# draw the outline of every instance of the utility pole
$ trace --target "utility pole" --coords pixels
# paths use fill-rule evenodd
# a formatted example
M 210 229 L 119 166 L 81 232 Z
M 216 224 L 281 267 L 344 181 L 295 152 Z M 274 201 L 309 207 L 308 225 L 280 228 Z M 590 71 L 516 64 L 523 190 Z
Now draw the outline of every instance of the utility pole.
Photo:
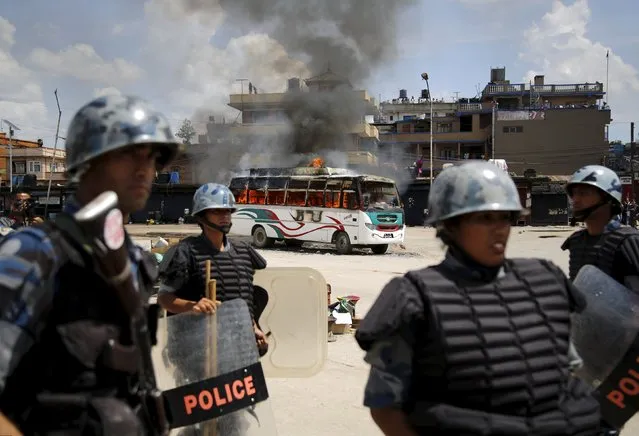
M 11 122 L 5 119 L 4 118 L 3 123 L 8 125 L 9 127 L 9 180 L 10 192 L 13 192 L 13 173 L 12 169 L 13 161 L 13 142 L 14 132 L 21 130 L 21 129 Z
M 635 193 L 635 181 L 634 162 L 635 150 L 636 146 L 634 136 L 634 122 L 630 122 L 630 136 L 631 156 L 630 160 L 631 180 L 631 186 L 632 200 L 636 202 Z
M 57 170 L 57 165 L 55 161 L 56 157 L 57 146 L 59 137 L 59 131 L 61 115 L 61 111 L 58 98 L 57 89 L 54 92 L 58 109 L 58 116 L 54 148 L 50 164 L 49 171 L 49 178 L 47 192 L 46 202 L 45 207 L 44 218 L 47 219 L 48 207 L 50 200 L 50 195 L 52 183 L 52 180 L 54 169 Z

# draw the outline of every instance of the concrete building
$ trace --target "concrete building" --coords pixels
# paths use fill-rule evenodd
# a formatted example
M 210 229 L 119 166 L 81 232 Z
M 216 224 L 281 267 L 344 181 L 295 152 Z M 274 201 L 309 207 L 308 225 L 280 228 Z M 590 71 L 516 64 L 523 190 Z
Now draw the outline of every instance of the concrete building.
M 249 93 L 231 94 L 229 106 L 241 112 L 241 122 L 230 126 L 230 134 L 235 137 L 260 139 L 270 135 L 287 134 L 290 130 L 291 124 L 300 108 L 311 117 L 315 116 L 324 119 L 323 109 L 331 106 L 331 98 L 335 98 L 335 106 L 346 100 L 353 108 L 348 115 L 354 119 L 350 126 L 338 127 L 346 138 L 342 143 L 344 151 L 359 151 L 374 148 L 379 136 L 377 129 L 366 121 L 366 116 L 376 115 L 378 111 L 375 101 L 365 90 L 355 90 L 349 81 L 329 70 L 319 75 L 303 81 L 297 78 L 289 78 L 287 91 L 282 93 L 257 93 L 249 88 Z M 336 107 L 331 107 L 332 117 L 340 112 Z M 316 144 L 321 148 L 329 148 L 330 144 Z
M 9 139 L 5 132 L 0 132 L 0 177 L 3 186 L 9 186 L 9 169 L 11 159 L 12 163 L 12 168 L 13 182 L 14 186 L 20 185 L 25 175 L 33 175 L 38 182 L 48 181 L 51 174 L 52 180 L 57 183 L 63 183 L 66 181 L 65 174 L 65 152 L 64 148 L 59 148 L 55 150 L 49 147 L 44 147 L 42 140 L 30 141 L 13 138 L 11 140 L 11 154 L 9 148 Z M 10 159 L 10 153 L 13 157 Z
M 511 84 L 505 77 L 505 68 L 491 69 L 491 79 L 477 99 L 463 99 L 453 102 L 433 101 L 433 164 L 435 175 L 446 164 L 465 159 L 505 159 L 511 172 L 521 175 L 526 171 L 547 175 L 569 174 L 582 165 L 600 163 L 608 150 L 607 127 L 611 120 L 610 108 L 603 102 L 604 94 L 602 83 L 562 84 L 545 84 L 543 76 L 537 76 L 532 84 Z M 408 165 L 423 156 L 428 162 L 430 135 L 430 102 L 427 90 L 423 90 L 419 98 L 408 98 L 406 90 L 401 90 L 399 98 L 380 103 L 381 113 L 375 124 L 380 132 L 379 150 L 381 159 L 392 159 L 403 165 Z M 427 162 L 422 175 L 428 176 Z

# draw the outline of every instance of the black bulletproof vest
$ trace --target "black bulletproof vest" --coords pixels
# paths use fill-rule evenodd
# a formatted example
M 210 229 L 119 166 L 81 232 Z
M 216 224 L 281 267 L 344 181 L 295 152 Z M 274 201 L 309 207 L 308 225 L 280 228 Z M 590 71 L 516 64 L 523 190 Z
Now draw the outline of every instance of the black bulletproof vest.
M 568 357 L 570 321 L 569 296 L 557 275 L 543 262 L 533 259 L 517 259 L 507 261 L 505 276 L 489 283 L 465 282 L 441 265 L 406 274 L 420 292 L 426 310 L 426 319 L 433 320 L 437 341 L 418 340 L 415 351 L 411 396 L 413 401 L 405 407 L 410 420 L 422 434 L 453 435 L 565 436 L 570 435 L 594 435 L 598 426 L 598 404 L 589 394 L 588 388 L 570 375 Z
M 131 394 L 137 382 L 137 350 L 131 346 L 124 351 L 113 350 L 108 343 L 112 341 L 129 347 L 132 342 L 129 320 L 116 294 L 93 270 L 91 260 L 67 235 L 50 223 L 45 223 L 45 228 L 54 245 L 58 261 L 57 288 L 49 290 L 53 295 L 52 305 L 45 312 L 46 324 L 38 340 L 23 358 L 7 383 L 0 400 L 1 410 L 19 425 L 23 434 L 46 434 L 51 431 L 64 429 L 66 435 L 93 434 L 87 429 L 98 421 L 97 413 L 114 414 L 109 419 L 122 419 L 139 405 L 139 399 Z M 147 305 L 157 269 L 152 258 L 147 257 L 139 266 L 139 280 L 142 299 Z M 148 316 L 152 343 L 156 342 L 157 311 L 150 310 Z M 96 412 L 96 403 L 91 398 L 113 398 L 122 400 Z
M 188 246 L 190 254 L 190 261 L 189 270 L 191 274 L 186 285 L 176 292 L 177 297 L 192 301 L 198 301 L 206 295 L 205 281 L 206 275 L 205 260 L 211 260 L 211 278 L 216 280 L 217 299 L 222 302 L 237 298 L 245 299 L 253 318 L 254 312 L 253 285 L 254 265 L 249 246 L 244 243 L 229 243 L 229 249 L 221 252 L 215 249 L 209 241 L 202 235 L 198 236 L 185 238 L 181 243 Z
M 623 283 L 623 277 L 613 277 L 614 260 L 620 247 L 626 237 L 633 234 L 637 234 L 636 229 L 629 227 L 622 227 L 613 231 L 602 234 L 596 242 L 589 242 L 589 238 L 586 230 L 582 230 L 574 233 L 565 241 L 561 248 L 564 250 L 568 249 L 570 254 L 569 263 L 569 276 L 571 280 L 574 280 L 580 269 L 587 264 L 595 266 L 621 283 Z

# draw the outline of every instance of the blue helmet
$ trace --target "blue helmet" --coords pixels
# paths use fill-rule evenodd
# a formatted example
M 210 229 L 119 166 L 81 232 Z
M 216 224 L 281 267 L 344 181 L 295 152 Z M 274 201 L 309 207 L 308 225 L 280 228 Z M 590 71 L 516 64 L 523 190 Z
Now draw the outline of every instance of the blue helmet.
M 234 195 L 225 185 L 214 183 L 207 183 L 198 188 L 194 194 L 193 201 L 192 214 L 195 215 L 206 210 L 213 209 L 228 209 L 235 211 L 236 208 Z
M 574 173 L 566 186 L 566 190 L 569 196 L 572 194 L 572 186 L 579 184 L 590 185 L 595 187 L 607 194 L 620 205 L 622 201 L 622 185 L 619 177 L 614 171 L 606 167 L 599 165 L 588 165 L 581 168 Z
M 172 133 L 168 120 L 145 101 L 135 97 L 114 95 L 101 97 L 93 100 L 78 110 L 71 122 L 67 132 L 66 147 L 66 165 L 68 174 L 73 178 L 77 178 L 91 161 L 100 156 L 118 149 L 143 144 L 152 144 L 161 146 L 161 155 L 158 161 L 159 165 L 164 166 L 174 158 L 181 146 Z
M 430 214 L 428 222 L 433 223 L 438 223 L 454 217 L 475 212 L 494 211 L 508 211 L 523 214 L 528 213 L 521 205 L 519 194 L 515 184 L 511 177 L 504 171 L 492 163 L 481 161 L 470 161 L 457 166 L 453 166 L 445 169 L 435 179 L 430 190 L 428 202 Z

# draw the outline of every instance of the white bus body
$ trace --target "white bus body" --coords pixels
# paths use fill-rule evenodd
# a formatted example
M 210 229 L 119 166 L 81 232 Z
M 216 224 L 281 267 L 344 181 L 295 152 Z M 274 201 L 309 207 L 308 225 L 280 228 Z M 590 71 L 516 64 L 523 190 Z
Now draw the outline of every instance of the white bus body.
M 367 247 L 377 254 L 385 253 L 389 245 L 403 242 L 405 233 L 404 216 L 396 186 L 393 180 L 376 176 L 348 174 L 346 170 L 326 168 L 302 168 L 278 171 L 274 176 L 267 170 L 253 170 L 251 176 L 235 177 L 229 185 L 236 199 L 237 209 L 233 216 L 233 233 L 253 237 L 253 243 L 260 248 L 271 246 L 276 241 L 284 241 L 288 245 L 300 245 L 304 242 L 334 243 L 339 253 L 348 254 L 355 247 Z

